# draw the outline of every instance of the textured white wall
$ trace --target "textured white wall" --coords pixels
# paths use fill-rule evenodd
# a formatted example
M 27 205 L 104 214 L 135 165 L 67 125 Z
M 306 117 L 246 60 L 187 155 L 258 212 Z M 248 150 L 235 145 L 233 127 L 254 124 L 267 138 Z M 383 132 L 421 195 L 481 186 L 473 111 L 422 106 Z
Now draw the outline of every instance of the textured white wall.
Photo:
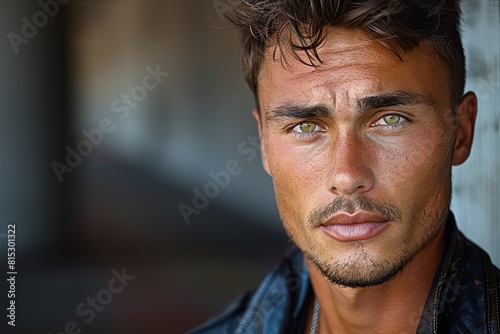
M 477 243 L 489 253 L 494 263 L 500 266 L 500 176 L 500 46 L 500 0 L 468 0 L 463 2 L 463 11 L 464 17 L 463 34 L 467 60 L 468 76 L 466 90 L 471 90 L 476 92 L 479 102 L 479 106 L 474 145 L 471 157 L 463 166 L 456 167 L 454 171 L 454 196 L 452 204 L 452 210 L 456 216 L 459 227 L 466 235 Z

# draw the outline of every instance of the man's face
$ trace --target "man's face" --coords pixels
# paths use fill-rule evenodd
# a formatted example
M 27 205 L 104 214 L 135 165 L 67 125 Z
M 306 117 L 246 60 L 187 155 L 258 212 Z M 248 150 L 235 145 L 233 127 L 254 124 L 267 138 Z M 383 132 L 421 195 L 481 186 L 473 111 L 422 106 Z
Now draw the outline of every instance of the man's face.
M 329 28 L 327 42 L 318 51 L 323 64 L 317 69 L 302 64 L 290 55 L 286 56 L 289 68 L 278 59 L 273 61 L 272 48 L 267 52 L 259 78 L 260 113 L 255 112 L 261 134 L 264 166 L 273 179 L 279 212 L 289 235 L 304 253 L 332 282 L 351 287 L 365 286 L 382 283 L 392 277 L 437 235 L 443 226 L 449 209 L 451 190 L 451 165 L 466 160 L 456 154 L 456 128 L 450 102 L 449 83 L 445 67 L 428 45 L 423 45 L 417 50 L 403 55 L 403 62 L 380 44 L 359 31 Z

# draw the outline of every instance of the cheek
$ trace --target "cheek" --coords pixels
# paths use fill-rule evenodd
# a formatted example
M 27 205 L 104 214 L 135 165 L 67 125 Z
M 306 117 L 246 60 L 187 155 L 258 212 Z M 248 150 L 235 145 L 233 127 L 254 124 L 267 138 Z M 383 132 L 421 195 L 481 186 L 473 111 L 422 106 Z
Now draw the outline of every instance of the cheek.
M 379 149 L 376 159 L 378 172 L 376 173 L 378 186 L 383 189 L 396 205 L 411 215 L 416 215 L 427 207 L 440 207 L 449 201 L 451 182 L 451 166 L 452 144 L 448 134 L 438 128 L 430 128 L 404 140 L 399 139 L 395 145 L 386 145 L 391 150 Z
M 282 218 L 287 221 L 304 221 L 317 199 L 318 193 L 324 189 L 325 181 L 325 176 L 327 172 L 327 164 L 323 156 L 324 154 L 313 148 L 309 147 L 296 147 L 288 145 L 286 141 L 279 138 L 270 138 L 265 145 L 270 173 L 273 180 L 277 203 Z

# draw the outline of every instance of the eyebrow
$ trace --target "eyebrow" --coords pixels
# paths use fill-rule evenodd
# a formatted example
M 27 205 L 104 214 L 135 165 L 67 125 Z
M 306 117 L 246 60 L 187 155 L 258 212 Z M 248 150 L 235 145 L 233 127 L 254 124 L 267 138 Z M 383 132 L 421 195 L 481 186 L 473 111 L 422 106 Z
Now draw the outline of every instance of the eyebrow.
M 267 113 L 266 118 L 268 121 L 272 121 L 282 119 L 304 119 L 308 118 L 331 117 L 331 111 L 329 107 L 325 105 L 302 105 L 291 103 L 286 103 L 284 104 L 273 108 Z
M 364 97 L 360 99 L 357 103 L 356 110 L 359 113 L 364 113 L 370 110 L 388 107 L 402 106 L 406 106 L 423 105 L 430 107 L 436 107 L 440 104 L 432 97 L 420 94 L 403 91 L 394 92 Z
M 388 107 L 405 106 L 424 105 L 430 107 L 437 107 L 438 103 L 434 98 L 420 94 L 412 93 L 404 91 L 396 91 L 398 92 L 384 93 L 371 96 L 367 96 L 362 98 L 356 102 L 355 112 L 359 114 L 365 113 L 371 110 Z M 330 106 L 323 104 L 313 105 L 289 103 L 284 104 L 271 109 L 266 116 L 267 121 L 277 121 L 281 119 L 310 119 L 324 117 L 332 117 L 333 111 Z

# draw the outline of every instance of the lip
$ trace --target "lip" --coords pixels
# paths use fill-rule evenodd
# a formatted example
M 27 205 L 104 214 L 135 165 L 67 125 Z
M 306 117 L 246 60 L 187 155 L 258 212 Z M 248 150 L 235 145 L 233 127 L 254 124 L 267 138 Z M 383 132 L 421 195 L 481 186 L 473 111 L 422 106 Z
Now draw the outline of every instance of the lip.
M 320 225 L 320 227 L 324 232 L 338 241 L 343 242 L 366 240 L 374 237 L 379 234 L 389 225 L 389 222 L 386 218 L 375 213 L 365 212 L 357 212 L 353 214 L 345 213 L 338 213 L 327 221 Z

